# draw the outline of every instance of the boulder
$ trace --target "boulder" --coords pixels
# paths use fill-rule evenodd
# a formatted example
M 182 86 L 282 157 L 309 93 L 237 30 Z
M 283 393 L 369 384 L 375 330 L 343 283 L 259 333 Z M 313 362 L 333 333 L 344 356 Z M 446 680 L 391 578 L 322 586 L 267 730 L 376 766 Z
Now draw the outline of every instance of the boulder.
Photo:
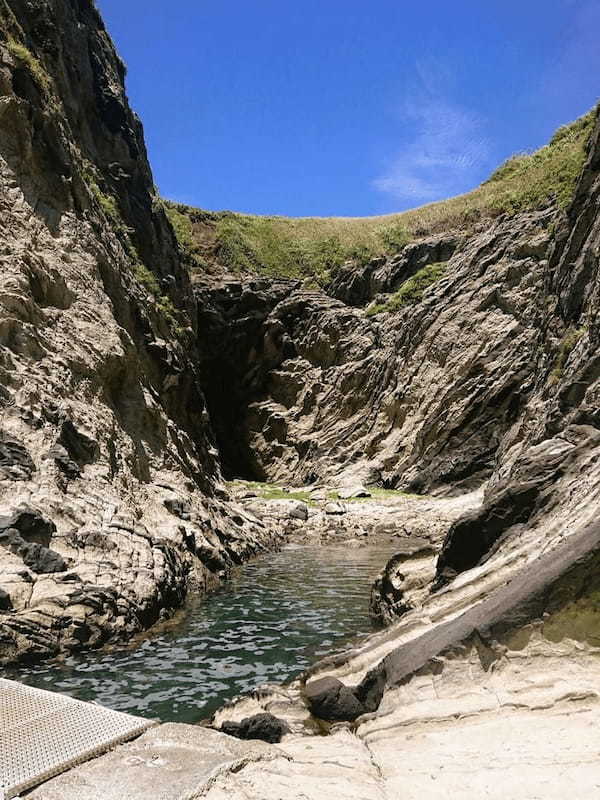
M 260 713 L 251 717 L 243 718 L 240 723 L 229 721 L 224 722 L 221 727 L 221 731 L 229 735 L 243 740 L 258 739 L 272 744 L 280 742 L 283 736 L 291 731 L 288 725 L 282 720 L 269 713 Z
M 305 522 L 308 518 L 308 507 L 306 503 L 302 502 L 298 502 L 289 510 L 289 516 L 293 519 L 298 519 Z
M 24 564 L 34 572 L 40 574 L 63 572 L 68 568 L 67 562 L 56 552 L 38 543 L 25 541 L 16 528 L 9 528 L 0 532 L 0 546 L 4 547 L 22 558 Z
M 366 712 L 365 707 L 358 698 L 353 690 L 334 677 L 328 676 L 308 683 L 305 688 L 304 695 L 311 712 L 314 716 L 327 721 L 353 721 Z
M 235 497 L 236 500 L 240 500 L 253 499 L 259 497 L 259 494 L 255 490 L 250 489 L 244 490 L 236 494 Z
M 331 502 L 327 503 L 324 509 L 325 513 L 329 515 L 341 515 L 345 514 L 347 509 L 343 503 L 337 502 Z
M 64 572 L 68 569 L 68 565 L 61 555 L 55 551 L 35 543 L 26 544 L 21 553 L 24 563 L 34 572 L 38 574 L 47 574 Z

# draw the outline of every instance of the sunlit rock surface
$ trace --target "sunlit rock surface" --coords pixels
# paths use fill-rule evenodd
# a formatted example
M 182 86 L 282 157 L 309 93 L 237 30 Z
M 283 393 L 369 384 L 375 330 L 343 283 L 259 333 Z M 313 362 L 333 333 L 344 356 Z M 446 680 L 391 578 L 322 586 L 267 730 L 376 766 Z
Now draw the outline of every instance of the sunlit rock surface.
M 230 276 L 196 280 L 194 287 L 160 200 L 155 194 L 140 125 L 124 97 L 124 70 L 91 0 L 0 0 L 0 661 L 36 658 L 131 637 L 180 606 L 190 590 L 208 591 L 233 566 L 294 532 L 332 538 L 400 532 L 399 554 L 386 568 L 374 593 L 373 612 L 390 625 L 351 652 L 331 655 L 290 686 L 266 688 L 215 715 L 214 724 L 271 712 L 291 728 L 280 744 L 252 746 L 207 730 L 161 726 L 152 735 L 35 789 L 35 798 L 99 798 L 128 786 L 128 797 L 147 796 L 148 786 L 160 781 L 164 798 L 595 797 L 599 790 L 600 125 L 596 125 L 573 201 L 565 211 L 552 205 L 475 224 L 471 229 L 412 244 L 397 258 L 373 264 L 361 273 L 343 270 L 325 293 L 295 282 Z M 368 710 L 355 720 L 317 720 L 304 703 L 304 683 L 337 678 Z M 418 301 L 393 313 L 369 315 L 362 306 L 421 266 L 444 260 L 444 273 Z M 227 476 L 313 487 L 325 495 L 266 506 L 252 497 L 232 497 L 221 480 Z M 435 497 L 398 504 L 392 521 L 388 511 L 327 496 L 330 489 L 377 485 Z M 129 782 L 114 789 L 115 764 Z
M 272 544 L 277 536 L 235 507 L 224 504 L 217 454 L 200 385 L 195 348 L 196 307 L 171 227 L 154 189 L 139 121 L 130 110 L 123 89 L 124 70 L 92 2 L 0 2 L 0 192 L 2 292 L 0 298 L 0 516 L 8 518 L 25 508 L 43 516 L 52 533 L 43 545 L 56 554 L 51 571 L 16 546 L 14 532 L 0 541 L 0 583 L 3 593 L 0 620 L 0 661 L 40 657 L 131 636 L 179 606 L 190 588 L 206 591 L 225 569 Z

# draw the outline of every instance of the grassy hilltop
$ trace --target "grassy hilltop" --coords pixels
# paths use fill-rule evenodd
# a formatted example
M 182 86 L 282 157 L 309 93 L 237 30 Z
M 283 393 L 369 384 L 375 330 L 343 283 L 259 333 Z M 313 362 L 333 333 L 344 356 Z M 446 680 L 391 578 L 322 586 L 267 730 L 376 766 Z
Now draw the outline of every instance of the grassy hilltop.
M 260 216 L 229 212 L 211 212 L 168 202 L 166 206 L 182 247 L 188 253 L 193 267 L 202 270 L 225 269 L 234 272 L 312 279 L 317 283 L 326 283 L 332 270 L 349 260 L 362 263 L 377 255 L 388 255 L 400 251 L 410 240 L 453 229 L 467 230 L 479 221 L 493 218 L 504 213 L 514 214 L 523 210 L 544 207 L 554 203 L 564 208 L 570 201 L 583 164 L 596 110 L 596 108 L 574 122 L 559 129 L 547 145 L 532 153 L 515 155 L 499 167 L 487 181 L 469 193 L 397 214 L 362 218 L 330 217 L 289 218 L 280 216 Z

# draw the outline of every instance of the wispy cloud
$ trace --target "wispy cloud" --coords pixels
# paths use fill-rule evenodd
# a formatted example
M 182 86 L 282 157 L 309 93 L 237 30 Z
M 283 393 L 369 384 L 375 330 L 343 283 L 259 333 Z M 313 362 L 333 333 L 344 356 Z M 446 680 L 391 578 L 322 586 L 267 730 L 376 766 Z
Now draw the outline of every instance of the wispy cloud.
M 423 96 L 421 100 L 414 100 L 405 106 L 405 119 L 411 133 L 410 139 L 397 153 L 384 173 L 373 182 L 375 187 L 398 198 L 417 202 L 435 200 L 456 192 L 456 186 L 465 186 L 489 156 L 489 145 L 484 133 L 484 122 L 478 115 L 460 106 L 440 97 Z
M 414 67 L 416 85 L 399 109 L 402 126 L 400 133 L 402 142 L 382 173 L 373 183 L 378 190 L 389 193 L 398 199 L 414 202 L 424 202 L 444 197 L 466 188 L 472 177 L 475 183 L 480 167 L 489 157 L 489 144 L 485 134 L 485 119 L 452 99 L 454 76 L 447 66 L 432 59 L 417 61 Z

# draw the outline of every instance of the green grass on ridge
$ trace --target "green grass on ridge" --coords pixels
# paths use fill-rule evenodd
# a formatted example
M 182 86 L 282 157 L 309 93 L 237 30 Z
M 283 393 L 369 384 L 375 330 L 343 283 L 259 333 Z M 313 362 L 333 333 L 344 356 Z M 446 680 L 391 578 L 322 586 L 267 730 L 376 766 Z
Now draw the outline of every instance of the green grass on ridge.
M 571 199 L 586 156 L 587 147 L 598 109 L 594 109 L 576 121 L 559 129 L 547 145 L 534 152 L 515 155 L 498 168 L 481 186 L 465 194 L 398 214 L 361 218 L 329 217 L 288 218 L 280 216 L 259 216 L 230 212 L 211 212 L 171 203 L 166 204 L 182 248 L 193 257 L 193 266 L 200 271 L 227 270 L 234 273 L 263 275 L 306 279 L 315 284 L 325 284 L 340 265 L 349 260 L 361 265 L 377 255 L 388 255 L 399 251 L 411 240 L 450 230 L 470 231 L 479 221 L 531 209 L 543 208 L 553 204 L 564 208 Z

